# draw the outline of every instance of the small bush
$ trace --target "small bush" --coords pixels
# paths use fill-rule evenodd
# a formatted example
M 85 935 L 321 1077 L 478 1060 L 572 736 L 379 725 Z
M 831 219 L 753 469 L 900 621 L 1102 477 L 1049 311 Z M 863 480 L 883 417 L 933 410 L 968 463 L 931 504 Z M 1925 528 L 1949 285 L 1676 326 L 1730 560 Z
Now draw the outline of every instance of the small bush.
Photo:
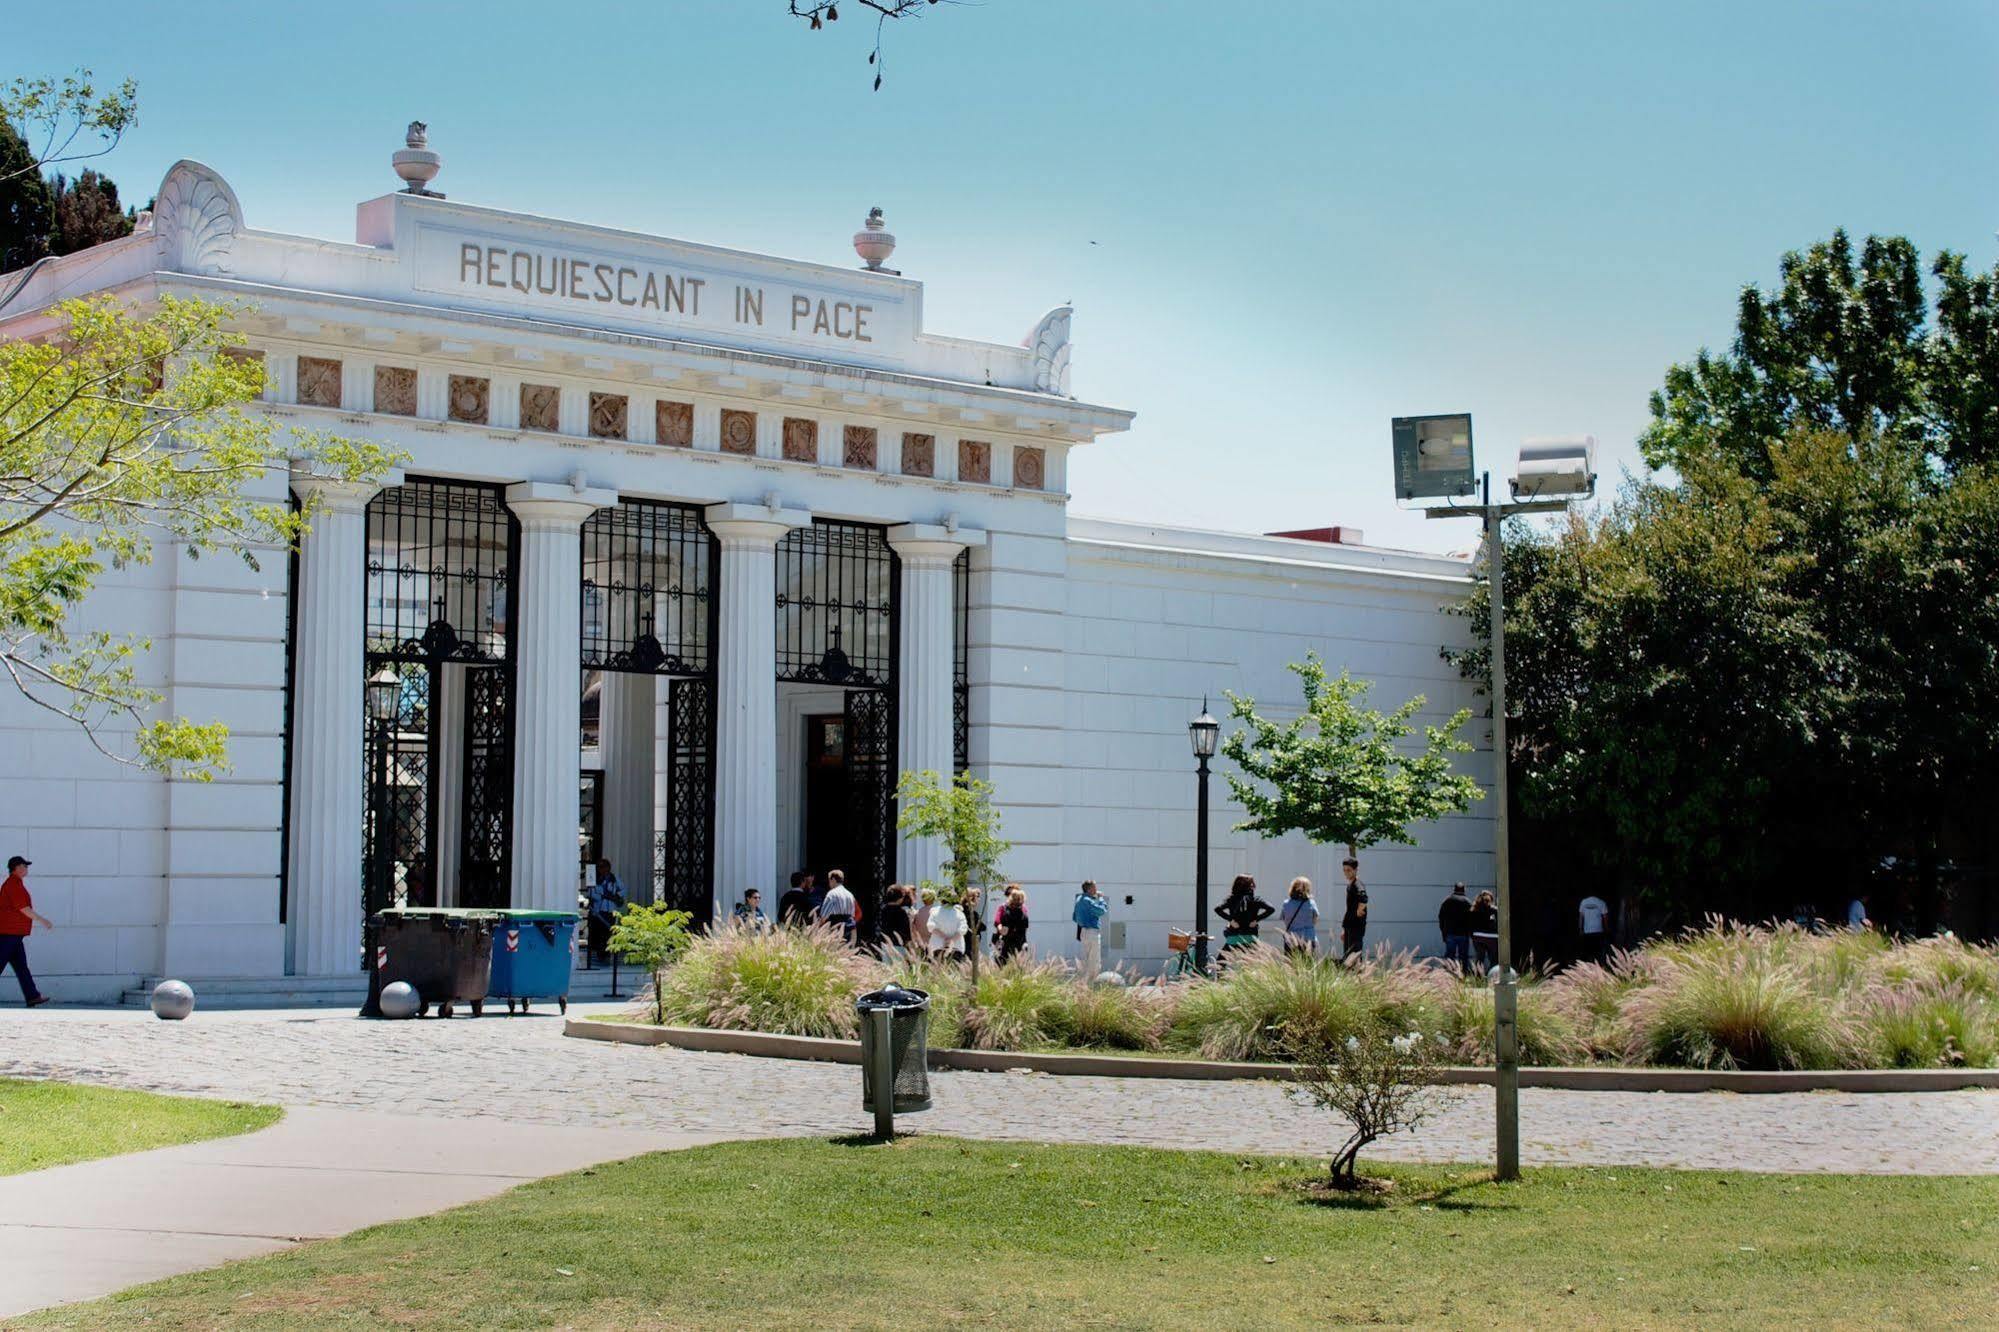
M 1858 1017 L 1872 1067 L 1918 1068 L 1983 1067 L 1999 1063 L 1999 1024 L 1991 1008 L 1970 994 L 1946 988 L 1924 991 L 1878 989 L 1864 997 Z
M 1537 980 L 1523 977 L 1517 991 L 1517 1031 L 1521 1064 L 1547 1066 L 1586 1062 L 1590 1047 L 1561 991 Z M 1488 1064 L 1495 1058 L 1493 989 L 1483 981 L 1454 983 L 1445 994 L 1439 1023 L 1441 1036 L 1447 1043 L 1447 1055 L 1461 1062 Z
M 1039 962 L 1016 961 L 982 969 L 963 1012 L 962 1029 L 967 1047 L 981 1050 L 1018 1051 L 1067 1042 L 1072 1032 L 1073 1010 L 1067 971 L 1063 964 L 1050 960 Z
M 1804 967 L 1730 949 L 1696 950 L 1660 967 L 1652 984 L 1634 992 L 1625 1010 L 1632 1040 L 1626 1056 L 1633 1062 L 1704 1068 L 1758 1070 L 1839 1068 L 1857 1063 L 1854 1037 L 1844 1018 L 1824 996 L 1812 992 Z
M 1159 1049 L 1172 1017 L 1174 992 L 1160 987 L 1070 983 L 1064 998 L 1070 1010 L 1067 1021 L 1069 1043 L 1078 1047 L 1151 1051 Z
M 1284 1060 L 1288 1046 L 1315 1040 L 1339 1046 L 1349 1036 L 1363 1036 L 1384 1023 L 1395 1029 L 1426 1028 L 1435 1010 L 1427 968 L 1411 967 L 1406 957 L 1372 959 L 1349 966 L 1334 960 L 1258 947 L 1219 980 L 1190 982 L 1181 996 L 1173 1020 L 1174 1043 L 1216 1060 Z
M 1933 995 L 1949 995 L 1963 1002 L 1999 1002 L 1999 948 L 1971 946 L 1950 935 L 1913 941 L 1883 956 L 1877 968 L 1878 974 L 1890 983 Z
M 664 1021 L 712 1028 L 819 1037 L 853 1037 L 856 1031 L 855 999 L 885 979 L 882 967 L 854 953 L 834 927 L 757 932 L 732 924 L 696 940 L 660 987 L 659 1006 Z

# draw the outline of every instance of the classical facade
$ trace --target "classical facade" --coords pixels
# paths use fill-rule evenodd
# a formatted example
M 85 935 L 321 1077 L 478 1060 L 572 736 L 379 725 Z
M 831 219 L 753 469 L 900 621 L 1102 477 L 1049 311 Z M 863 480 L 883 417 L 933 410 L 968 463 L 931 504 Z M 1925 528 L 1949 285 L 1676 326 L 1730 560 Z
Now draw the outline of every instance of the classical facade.
M 1184 724 L 1226 688 L 1282 702 L 1297 696 L 1283 665 L 1310 649 L 1377 681 L 1383 700 L 1424 692 L 1437 715 L 1473 701 L 1437 651 L 1463 629 L 1440 609 L 1465 589 L 1465 562 L 1331 541 L 1181 530 L 1070 517 L 1068 455 L 1133 418 L 1071 394 L 1069 309 L 1054 309 L 1013 347 L 927 332 L 921 283 L 880 266 L 895 245 L 876 212 L 853 240 L 866 268 L 800 262 L 471 206 L 426 189 L 437 165 L 415 128 L 396 165 L 412 188 L 360 204 L 352 244 L 256 231 L 217 172 L 185 161 L 166 174 L 150 224 L 128 238 L 41 265 L 0 315 L 0 336 L 44 334 L 52 301 L 104 291 L 140 305 L 169 294 L 239 303 L 240 352 L 263 361 L 266 411 L 284 429 L 366 438 L 405 456 L 379 487 L 273 473 L 264 494 L 316 498 L 319 509 L 298 551 L 249 566 L 162 549 L 153 565 L 112 574 L 85 609 L 91 625 L 150 637 L 146 671 L 176 713 L 230 725 L 232 770 L 208 784 L 169 780 L 112 765 L 68 725 L 12 695 L 0 699 L 0 842 L 35 859 L 38 901 L 60 928 L 36 942 L 36 969 L 60 998 L 107 998 L 149 977 L 343 976 L 358 972 L 363 915 L 383 902 L 572 906 L 583 859 L 608 856 L 628 885 L 711 917 L 756 885 L 771 902 L 789 869 L 842 867 L 863 891 L 936 873 L 938 848 L 895 835 L 897 773 L 968 768 L 994 782 L 1043 954 L 1073 949 L 1067 911 L 1076 880 L 1094 876 L 1113 900 L 1110 957 L 1145 966 L 1165 954 L 1165 925 L 1191 916 L 1194 780 Z M 1422 846 L 1369 855 L 1377 938 L 1430 945 L 1434 901 L 1452 881 L 1491 882 L 1489 809 L 1422 830 Z M 1256 872 L 1274 896 L 1293 873 L 1311 874 L 1336 913 L 1336 851 L 1241 837 L 1217 779 L 1212 876 Z

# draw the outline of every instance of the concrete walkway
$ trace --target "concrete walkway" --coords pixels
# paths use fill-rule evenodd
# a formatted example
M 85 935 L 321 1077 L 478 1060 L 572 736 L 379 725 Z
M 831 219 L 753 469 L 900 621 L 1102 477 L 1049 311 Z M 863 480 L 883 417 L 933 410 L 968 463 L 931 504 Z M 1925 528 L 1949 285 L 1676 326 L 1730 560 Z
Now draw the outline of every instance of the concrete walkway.
M 45 1306 L 101 1296 L 130 1286 L 394 1220 L 416 1217 L 494 1195 L 525 1181 L 650 1151 L 698 1145 L 712 1136 L 659 1130 L 563 1127 L 486 1119 L 403 1116 L 320 1108 L 293 1108 L 279 1123 L 259 1132 L 0 1177 L 0 1319 Z

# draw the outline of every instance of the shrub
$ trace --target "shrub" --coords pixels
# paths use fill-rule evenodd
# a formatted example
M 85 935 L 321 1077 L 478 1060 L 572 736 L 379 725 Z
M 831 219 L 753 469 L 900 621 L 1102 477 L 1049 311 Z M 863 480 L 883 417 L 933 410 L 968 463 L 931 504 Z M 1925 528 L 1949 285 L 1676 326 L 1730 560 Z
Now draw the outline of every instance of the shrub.
M 1517 1029 L 1520 1063 L 1527 1065 L 1562 1065 L 1585 1062 L 1591 1050 L 1562 991 L 1536 978 L 1523 977 L 1517 991 Z M 1445 993 L 1439 1020 L 1440 1035 L 1447 1043 L 1446 1055 L 1462 1062 L 1491 1063 L 1495 1056 L 1493 989 L 1483 981 L 1453 983 Z
M 1627 1056 L 1632 1062 L 1720 1069 L 1829 1069 L 1858 1063 L 1855 1039 L 1848 1023 L 1825 996 L 1813 993 L 1803 966 L 1732 948 L 1691 950 L 1659 967 L 1651 983 L 1633 992 L 1625 1009 L 1630 1038 Z
M 1161 987 L 1070 983 L 1063 998 L 1069 1009 L 1067 1023 L 1069 1043 L 1077 1047 L 1137 1050 L 1159 1050 L 1172 1017 L 1174 991 Z
M 1066 967 L 1060 962 L 1048 960 L 1039 962 L 1015 961 L 981 970 L 963 1011 L 962 1028 L 966 1046 L 973 1049 L 1015 1051 L 1066 1042 L 1072 1031 L 1073 1011 Z
M 1190 981 L 1180 997 L 1172 1024 L 1176 1043 L 1218 1060 L 1283 1060 L 1287 1045 L 1316 1039 L 1340 1045 L 1349 1036 L 1362 1036 L 1383 1021 L 1398 1029 L 1426 1027 L 1434 1009 L 1428 968 L 1414 968 L 1407 956 L 1374 958 L 1349 966 L 1334 960 L 1258 947 L 1220 979 Z
M 662 985 L 658 1003 L 663 1021 L 713 1028 L 820 1037 L 853 1037 L 858 1029 L 853 1005 L 858 995 L 885 980 L 883 967 L 853 952 L 836 928 L 826 926 L 758 932 L 732 923 L 695 941 Z
M 1863 997 L 1859 1016 L 1870 1064 L 1877 1067 L 1923 1068 L 1975 1066 L 1984 1067 L 1999 1063 L 1999 1020 L 1992 1008 L 1973 995 L 1947 988 L 1927 991 L 1881 989 L 1873 991 Z
M 1560 1007 L 1572 1024 L 1584 1057 L 1595 1059 L 1615 1059 L 1621 1057 L 1629 1042 L 1625 1013 L 1631 994 L 1643 983 L 1651 969 L 1638 961 L 1636 954 L 1616 952 L 1607 964 L 1581 963 L 1561 971 L 1544 983 L 1548 998 Z
M 890 979 L 905 987 L 924 991 L 930 998 L 927 1041 L 932 1048 L 960 1047 L 965 1041 L 963 1025 L 970 987 L 966 971 L 961 964 L 935 961 L 912 954 L 897 958 L 891 968 Z
M 1966 1004 L 1999 1002 L 1999 948 L 1968 945 L 1951 935 L 1913 941 L 1883 956 L 1876 971 L 1884 980 L 1930 994 L 1948 994 Z
M 1437 1102 L 1431 1085 L 1435 1067 L 1435 1043 L 1414 1029 L 1402 1033 L 1375 1023 L 1366 1030 L 1333 1043 L 1316 1034 L 1288 1043 L 1284 1053 L 1294 1066 L 1286 1087 L 1293 1096 L 1325 1109 L 1346 1121 L 1347 1135 L 1330 1162 L 1333 1186 L 1346 1190 L 1357 1188 L 1356 1163 L 1359 1150 L 1381 1137 L 1418 1127 Z

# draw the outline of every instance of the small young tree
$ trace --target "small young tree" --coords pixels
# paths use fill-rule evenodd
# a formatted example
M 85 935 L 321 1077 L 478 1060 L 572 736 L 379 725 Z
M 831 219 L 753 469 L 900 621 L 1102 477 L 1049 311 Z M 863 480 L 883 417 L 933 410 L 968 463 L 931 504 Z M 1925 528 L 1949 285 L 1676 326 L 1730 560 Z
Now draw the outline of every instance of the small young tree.
M 608 949 L 629 964 L 643 968 L 651 975 L 654 993 L 656 1022 L 665 1025 L 661 985 L 664 971 L 689 945 L 692 914 L 660 903 L 628 905 L 614 920 L 607 944 Z
M 978 965 L 978 890 L 1003 880 L 1001 862 L 1012 844 L 1000 837 L 1000 815 L 991 806 L 993 786 L 961 772 L 947 781 L 934 771 L 903 772 L 898 785 L 898 828 L 907 839 L 933 838 L 942 843 L 946 855 L 940 867 L 944 883 L 925 881 L 918 887 L 935 891 L 940 901 L 965 908 L 968 919 L 968 953 L 975 978 Z
M 1234 827 L 1268 837 L 1299 830 L 1317 844 L 1345 844 L 1352 853 L 1383 841 L 1414 845 L 1409 825 L 1465 810 L 1484 794 L 1473 777 L 1453 771 L 1452 754 L 1471 752 L 1472 746 L 1456 737 L 1472 714 L 1463 708 L 1441 726 L 1425 726 L 1420 751 L 1401 744 L 1417 731 L 1411 720 L 1427 700 L 1420 694 L 1386 716 L 1363 705 L 1371 685 L 1344 672 L 1330 681 L 1316 652 L 1289 667 L 1303 682 L 1304 712 L 1285 724 L 1259 716 L 1254 699 L 1229 693 L 1232 717 L 1244 725 L 1225 739 L 1222 751 L 1244 774 L 1224 774 L 1247 817 Z
M 1416 1031 L 1394 1033 L 1378 1028 L 1361 1035 L 1350 1035 L 1337 1044 L 1322 1034 L 1285 1042 L 1293 1067 L 1286 1086 L 1291 1095 L 1341 1117 L 1350 1130 L 1330 1162 L 1332 1187 L 1349 1191 L 1361 1186 L 1356 1170 L 1358 1151 L 1379 1138 L 1418 1127 L 1435 1108 L 1431 1082 L 1439 1046 Z

